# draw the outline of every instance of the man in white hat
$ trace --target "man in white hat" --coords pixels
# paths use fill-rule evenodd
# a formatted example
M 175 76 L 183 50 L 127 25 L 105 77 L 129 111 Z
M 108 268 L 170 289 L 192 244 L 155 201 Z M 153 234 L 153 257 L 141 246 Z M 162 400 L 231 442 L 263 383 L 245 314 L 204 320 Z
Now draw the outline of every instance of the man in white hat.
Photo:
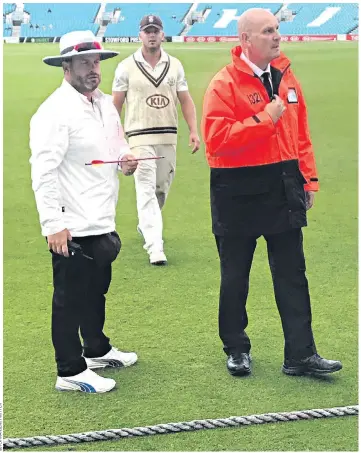
M 64 35 L 60 41 L 60 55 L 43 58 L 45 64 L 63 68 L 64 78 L 61 86 L 44 101 L 30 121 L 30 137 L 32 181 L 43 236 L 47 237 L 48 247 L 52 254 L 53 277 L 52 336 L 58 373 L 55 387 L 59 390 L 75 390 L 93 393 L 107 392 L 115 386 L 115 381 L 98 375 L 91 369 L 107 367 L 127 367 L 138 361 L 136 353 L 124 353 L 111 346 L 109 339 L 103 332 L 105 317 L 105 297 L 111 281 L 111 263 L 116 258 L 121 246 L 120 238 L 115 230 L 115 218 L 118 193 L 118 168 L 126 175 L 132 175 L 138 165 L 125 140 L 118 113 L 112 102 L 112 97 L 101 92 L 98 87 L 101 80 L 100 61 L 117 56 L 117 52 L 104 50 L 91 31 L 76 31 Z M 95 160 L 116 162 L 111 164 L 89 165 Z M 83 339 L 83 348 L 79 336 L 79 328 Z
M 164 38 L 163 25 L 161 19 L 153 14 L 142 17 L 139 26 L 139 35 L 143 46 L 119 64 L 116 70 L 113 85 L 113 97 L 115 105 L 120 115 L 126 100 L 125 130 L 131 150 L 138 157 L 164 157 L 163 159 L 141 161 L 134 175 L 137 200 L 138 222 L 138 230 L 144 237 L 144 249 L 148 252 L 150 265 L 163 265 L 168 262 L 163 248 L 163 224 L 161 211 L 164 205 L 174 178 L 176 166 L 176 151 L 178 122 L 177 103 L 180 102 L 183 115 L 189 129 L 189 143 L 194 154 L 199 148 L 200 142 L 197 130 L 196 111 L 185 77 L 183 66 L 179 60 L 165 52 L 161 45 Z

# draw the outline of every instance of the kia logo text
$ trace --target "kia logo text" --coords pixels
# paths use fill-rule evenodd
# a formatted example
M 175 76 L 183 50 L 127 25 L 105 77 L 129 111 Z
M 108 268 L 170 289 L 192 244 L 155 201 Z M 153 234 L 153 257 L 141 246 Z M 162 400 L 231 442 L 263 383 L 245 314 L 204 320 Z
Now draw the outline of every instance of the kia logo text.
M 169 103 L 169 99 L 165 96 L 158 94 L 154 94 L 156 95 L 149 96 L 146 100 L 147 105 L 150 107 L 154 108 L 159 109 L 167 107 Z

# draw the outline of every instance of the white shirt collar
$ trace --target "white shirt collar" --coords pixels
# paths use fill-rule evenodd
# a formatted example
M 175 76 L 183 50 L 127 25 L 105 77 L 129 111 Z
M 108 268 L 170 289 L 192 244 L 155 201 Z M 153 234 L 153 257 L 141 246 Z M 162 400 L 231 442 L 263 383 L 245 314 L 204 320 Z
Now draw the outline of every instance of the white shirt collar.
M 142 52 L 142 48 L 140 48 L 135 52 L 134 56 L 136 60 L 142 63 L 146 64 L 150 65 L 149 64 L 144 58 Z M 160 48 L 161 54 L 160 59 L 157 64 L 164 62 L 166 63 L 168 60 L 168 54 L 164 51 L 162 47 Z
M 262 76 L 264 72 L 266 72 L 270 73 L 270 65 L 269 63 L 266 69 L 267 70 L 263 70 L 253 63 L 247 58 L 243 52 L 242 52 L 240 56 L 240 58 L 246 62 L 257 76 L 260 77 Z
M 68 93 L 78 97 L 80 99 L 84 102 L 89 103 L 91 103 L 90 102 L 87 97 L 82 94 L 75 89 L 67 80 L 63 79 L 62 86 L 64 88 L 68 91 Z M 96 100 L 100 100 L 104 95 L 99 89 L 97 89 L 92 93 L 92 97 L 96 102 Z

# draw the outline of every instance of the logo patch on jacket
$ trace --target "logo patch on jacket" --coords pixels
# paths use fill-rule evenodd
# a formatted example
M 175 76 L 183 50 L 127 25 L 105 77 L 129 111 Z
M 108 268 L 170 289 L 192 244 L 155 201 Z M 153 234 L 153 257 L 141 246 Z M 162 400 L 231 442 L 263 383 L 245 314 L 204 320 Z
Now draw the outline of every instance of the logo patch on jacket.
M 256 92 L 255 93 L 247 95 L 249 102 L 253 105 L 262 102 L 262 97 L 261 99 L 260 93 Z
M 298 103 L 297 93 L 295 88 L 288 88 L 288 93 L 287 97 L 288 103 Z

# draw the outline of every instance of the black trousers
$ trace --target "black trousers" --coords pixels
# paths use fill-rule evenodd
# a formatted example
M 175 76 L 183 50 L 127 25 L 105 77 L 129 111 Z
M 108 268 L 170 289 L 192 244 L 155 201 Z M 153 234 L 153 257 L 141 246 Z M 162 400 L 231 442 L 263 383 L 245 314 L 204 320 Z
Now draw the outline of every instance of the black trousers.
M 84 371 L 87 367 L 82 352 L 87 357 L 99 357 L 105 355 L 111 348 L 108 337 L 104 335 L 103 330 L 105 319 L 105 297 L 111 281 L 111 264 L 100 267 L 92 260 L 87 259 L 79 254 L 66 258 L 62 255 L 52 254 L 53 278 L 54 290 L 52 308 L 52 337 L 59 376 L 72 376 Z M 84 253 L 92 256 L 92 249 L 97 236 L 81 238 L 73 238 L 73 240 L 82 246 Z M 79 336 L 79 328 L 84 342 L 84 351 Z
M 310 300 L 303 249 L 303 237 L 301 229 L 291 229 L 282 233 L 264 236 L 267 242 L 268 257 L 273 281 L 275 297 L 282 324 L 285 341 L 284 355 L 286 359 L 301 359 L 312 355 L 316 352 L 311 325 L 311 313 Z M 221 279 L 219 313 L 219 332 L 226 354 L 233 352 L 249 352 L 251 347 L 250 340 L 245 331 L 248 324 L 246 305 L 249 287 L 249 276 L 257 240 L 257 236 L 215 236 L 221 264 Z

